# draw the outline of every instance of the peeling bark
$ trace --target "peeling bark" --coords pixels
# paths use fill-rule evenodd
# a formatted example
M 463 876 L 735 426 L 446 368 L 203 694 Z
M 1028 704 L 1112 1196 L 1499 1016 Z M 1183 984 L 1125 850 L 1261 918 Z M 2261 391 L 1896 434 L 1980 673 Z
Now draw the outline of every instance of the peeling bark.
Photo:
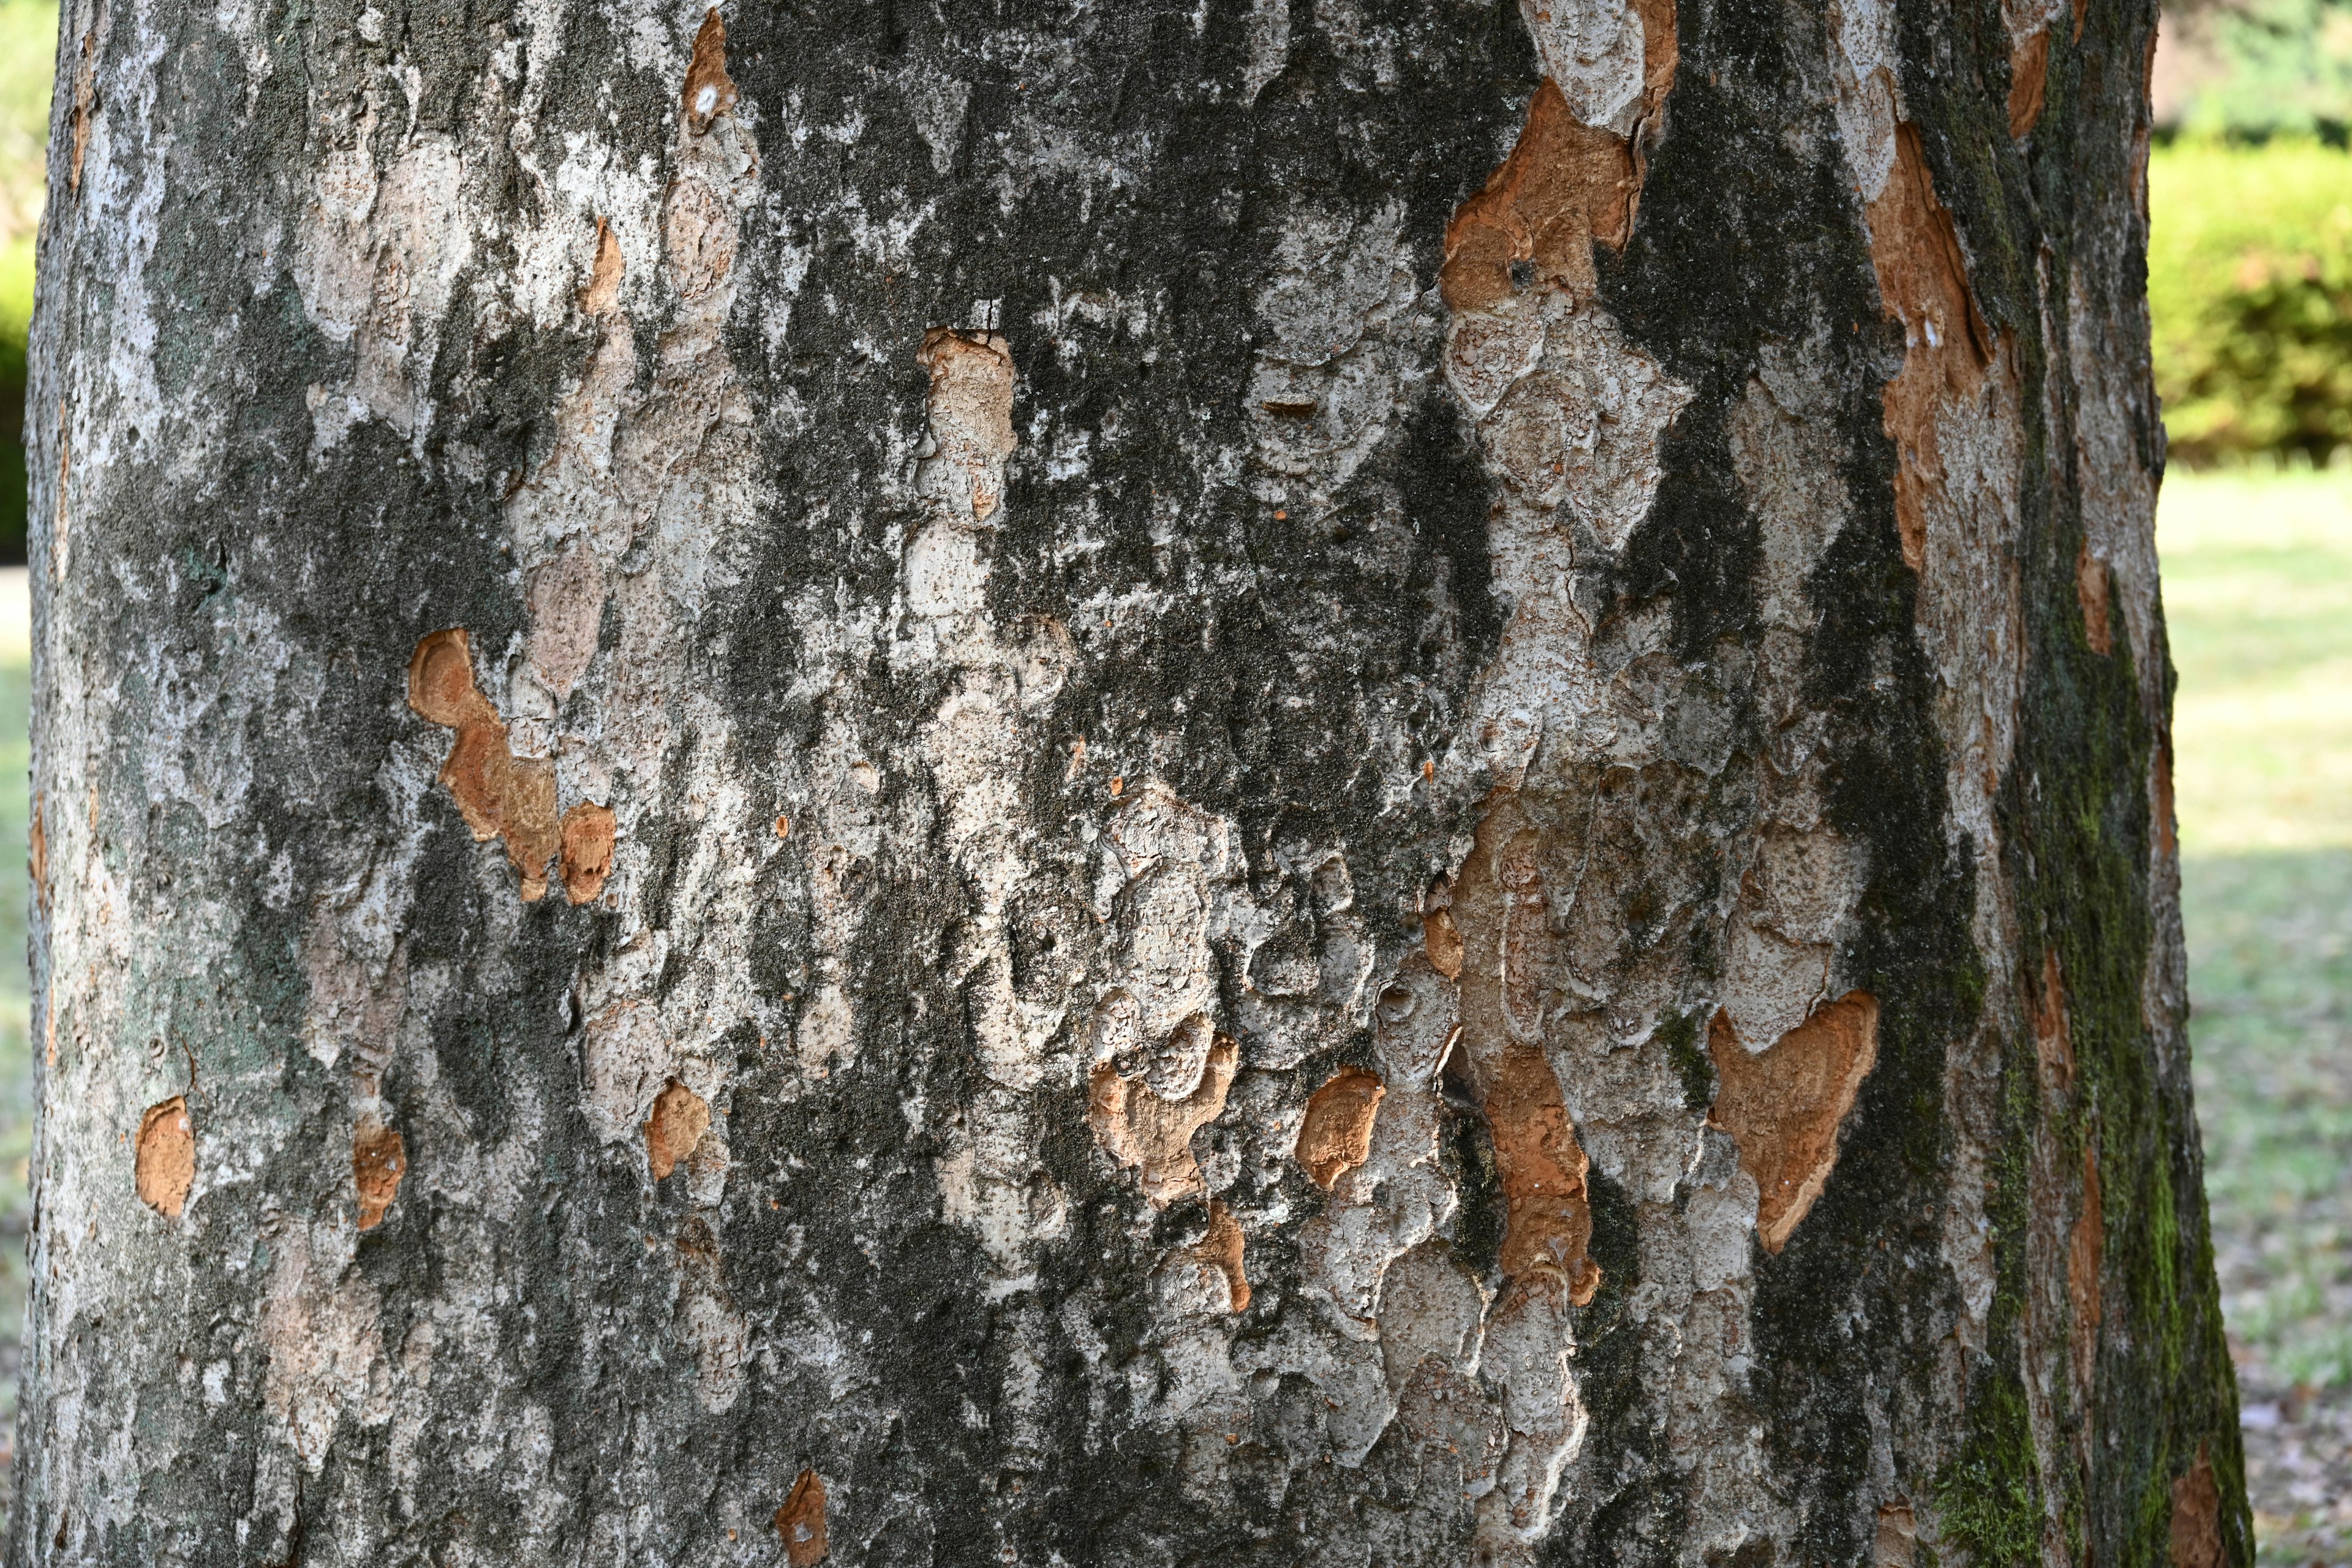
M 241 5 L 183 13 L 76 0 L 60 28 L 58 167 L 33 351 L 37 698 L 32 855 L 43 1102 L 12 1562 L 1650 1564 L 2246 1563 L 2251 1552 L 2189 1103 L 2153 505 L 2163 460 L 2138 288 L 2150 6 L 1738 8 L 1704 0 L 1087 8 Z

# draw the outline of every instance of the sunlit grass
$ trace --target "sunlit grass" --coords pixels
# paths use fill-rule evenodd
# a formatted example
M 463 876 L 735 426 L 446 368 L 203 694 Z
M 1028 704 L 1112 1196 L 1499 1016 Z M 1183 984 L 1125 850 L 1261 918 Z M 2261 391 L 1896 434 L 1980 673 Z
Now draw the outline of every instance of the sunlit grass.
M 2258 850 L 2352 847 L 2352 473 L 2191 474 L 2177 471 L 2167 479 L 2158 522 L 2167 624 L 2180 683 L 2175 704 L 2176 791 L 2184 853 L 2193 857 Z
M 2352 1202 L 2344 1190 L 2352 1164 L 2352 474 L 2175 474 L 2167 479 L 2158 524 L 2168 628 L 2179 682 L 2175 702 L 2175 786 L 2184 858 L 2184 909 L 2190 947 L 2194 1067 L 2217 1254 L 2230 1329 L 2266 1381 L 2326 1386 L 2352 1381 Z

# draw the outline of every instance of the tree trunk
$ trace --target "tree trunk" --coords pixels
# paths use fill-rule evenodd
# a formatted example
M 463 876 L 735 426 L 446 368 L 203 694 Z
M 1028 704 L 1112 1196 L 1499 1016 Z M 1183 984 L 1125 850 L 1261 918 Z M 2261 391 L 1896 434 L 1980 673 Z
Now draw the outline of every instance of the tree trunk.
M 68 0 L 34 377 L 40 1132 L 14 1563 L 1701 1564 L 2244 1563 L 2252 1550 L 2190 1100 L 2152 508 L 2162 457 L 2141 295 L 2150 4 L 1702 0 L 1199 0 L 1197 6 L 734 0 L 734 10 L 491 0 L 184 5 Z

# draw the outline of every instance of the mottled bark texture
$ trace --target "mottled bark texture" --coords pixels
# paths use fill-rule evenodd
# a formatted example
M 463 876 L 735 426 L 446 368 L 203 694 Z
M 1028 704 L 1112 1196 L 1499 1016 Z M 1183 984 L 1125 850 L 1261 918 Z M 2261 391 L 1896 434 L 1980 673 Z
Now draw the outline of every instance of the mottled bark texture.
M 68 0 L 35 372 L 41 1137 L 14 1563 L 1153 1564 L 2223 1564 L 2251 1552 L 2189 1094 L 2151 503 L 2162 460 L 2141 299 L 2147 0 L 732 0 L 719 11 L 636 0 Z

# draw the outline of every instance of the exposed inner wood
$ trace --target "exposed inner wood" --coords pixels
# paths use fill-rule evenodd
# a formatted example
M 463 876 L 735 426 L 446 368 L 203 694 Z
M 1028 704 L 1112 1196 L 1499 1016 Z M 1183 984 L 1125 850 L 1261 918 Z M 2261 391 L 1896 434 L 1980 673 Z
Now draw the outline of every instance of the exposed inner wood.
M 2051 39 L 2050 30 L 2045 26 L 2013 48 L 2011 60 L 2011 79 L 2007 105 L 2009 133 L 2013 140 L 2026 136 L 2038 121 L 2043 108 Z
M 1328 1191 L 1344 1173 L 1362 1164 L 1368 1157 L 1374 1121 L 1386 1089 L 1378 1074 L 1351 1066 L 1339 1070 L 1309 1098 L 1294 1152 L 1314 1181 Z
M 177 1095 L 145 1110 L 135 1139 L 135 1186 L 140 1199 L 169 1218 L 181 1215 L 195 1173 L 195 1145 L 185 1098 Z
M 1587 1184 L 1589 1159 L 1579 1143 L 1563 1102 L 1558 1078 L 1540 1049 L 1520 1043 L 1505 1054 L 1483 1106 L 1492 1132 L 1507 1215 L 1498 1262 L 1505 1276 L 1517 1280 L 1549 1275 L 1559 1279 L 1575 1305 L 1588 1304 L 1601 1281 L 1601 1269 L 1588 1257 L 1592 1227 Z
M 1763 1053 L 1749 1053 L 1720 1011 L 1710 1026 L 1709 1045 L 1719 1084 L 1709 1121 L 1733 1137 L 1741 1163 L 1759 1186 L 1758 1232 L 1768 1252 L 1779 1253 L 1819 1197 L 1837 1160 L 1839 1128 L 1875 1062 L 1878 1004 L 1869 993 L 1855 991 L 1823 1005 Z
M 821 1478 L 812 1469 L 802 1470 L 785 1501 L 778 1510 L 772 1522 L 785 1547 L 789 1568 L 811 1568 L 827 1555 L 826 1493 Z
M 508 727 L 475 683 L 467 633 L 462 627 L 431 633 L 418 642 L 409 670 L 410 707 L 430 721 L 457 731 L 439 775 L 478 842 L 500 837 L 520 873 L 521 900 L 533 902 L 547 890 L 547 867 L 559 852 L 561 836 L 555 812 L 556 784 L 554 765 L 548 759 L 514 756 L 509 750 Z
M 358 1228 L 364 1231 L 377 1226 L 394 1202 L 407 1166 L 403 1135 L 372 1117 L 363 1117 L 355 1133 L 352 1149 L 352 1168 L 358 1204 Z
M 1895 162 L 1885 188 L 1867 208 L 1872 256 L 1885 310 L 1905 328 L 1906 345 L 1904 367 L 1884 391 L 1884 426 L 1897 448 L 1896 510 L 1905 561 L 1916 572 L 1925 563 L 1927 493 L 1943 485 L 1944 472 L 1937 439 L 1937 422 L 1945 407 L 1974 393 L 1993 361 L 1993 335 L 1976 305 L 1954 221 L 1937 196 L 1916 129 L 1906 121 L 1895 128 Z
M 656 1181 L 665 1180 L 694 1150 L 710 1126 L 711 1114 L 707 1101 L 674 1077 L 656 1098 L 649 1115 L 641 1129 L 647 1152 L 648 1165 Z
M 1190 1096 L 1175 1100 L 1163 1100 L 1143 1081 L 1124 1078 L 1108 1062 L 1094 1069 L 1089 1098 L 1089 1117 L 1098 1141 L 1121 1166 L 1139 1169 L 1141 1189 L 1155 1208 L 1202 1191 L 1202 1173 L 1191 1149 L 1192 1135 L 1223 1111 L 1238 1058 L 1238 1047 L 1233 1039 L 1220 1035 L 1210 1048 L 1200 1081 Z

